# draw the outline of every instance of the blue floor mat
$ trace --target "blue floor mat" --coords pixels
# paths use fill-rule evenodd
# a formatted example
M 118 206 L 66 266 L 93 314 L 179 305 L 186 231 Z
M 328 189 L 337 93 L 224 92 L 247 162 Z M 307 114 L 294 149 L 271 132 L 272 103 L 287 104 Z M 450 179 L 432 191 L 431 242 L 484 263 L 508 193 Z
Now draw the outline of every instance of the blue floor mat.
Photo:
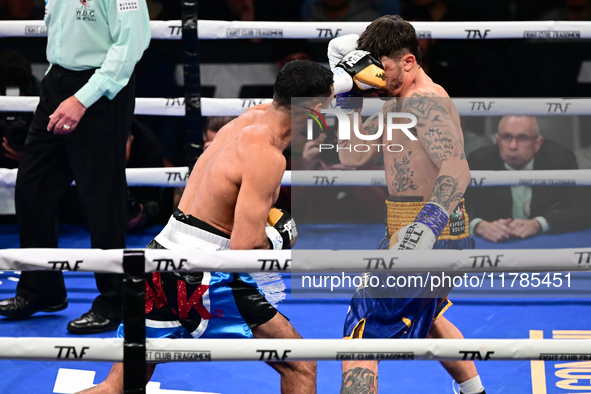
M 582 336 L 591 337 L 591 299 L 458 299 L 445 315 L 469 338 L 529 338 L 531 330 L 541 331 L 545 339 L 550 339 L 560 330 L 571 332 L 583 331 Z M 279 393 L 279 376 L 268 366 L 259 362 L 214 362 L 210 363 L 171 363 L 159 365 L 148 388 L 150 394 L 229 393 L 262 394 Z M 573 366 L 566 362 L 545 362 L 533 372 L 530 362 L 516 361 L 498 362 L 477 362 L 477 367 L 488 393 L 583 394 L 590 392 L 591 364 L 583 363 Z M 98 383 L 105 378 L 110 368 L 110 363 L 84 362 L 39 362 L 4 360 L 0 362 L 0 393 L 66 393 L 68 388 L 76 387 L 77 381 Z M 97 293 L 92 273 L 65 273 L 70 305 L 66 310 L 53 314 L 42 313 L 23 321 L 0 320 L 2 337 L 72 337 L 65 329 L 67 322 L 87 311 Z M 278 306 L 304 338 L 338 338 L 342 336 L 342 324 L 349 304 L 346 299 L 319 300 L 291 298 Z M 380 363 L 380 392 L 452 393 L 452 381 L 438 362 L 427 361 L 392 361 Z M 300 235 L 298 249 L 373 249 L 383 234 L 383 227 L 379 225 L 350 226 L 344 225 L 299 225 Z M 477 240 L 479 248 L 515 248 L 590 247 L 591 231 L 566 235 L 542 236 L 523 241 L 489 245 L 481 239 Z M 336 362 L 318 362 L 318 393 L 340 393 L 340 363 Z M 60 247 L 85 248 L 90 246 L 87 232 L 83 227 L 63 226 L 61 230 Z M 0 275 L 0 297 L 9 297 L 14 294 L 19 273 L 3 271 Z M 143 232 L 128 235 L 128 248 L 144 247 L 160 229 L 152 227 Z M 18 248 L 16 226 L 0 226 L 0 248 Z M 543 390 L 532 391 L 532 379 L 544 383 Z M 570 379 L 557 376 L 566 376 L 561 371 L 571 368 Z M 114 333 L 93 335 L 93 337 L 113 337 Z

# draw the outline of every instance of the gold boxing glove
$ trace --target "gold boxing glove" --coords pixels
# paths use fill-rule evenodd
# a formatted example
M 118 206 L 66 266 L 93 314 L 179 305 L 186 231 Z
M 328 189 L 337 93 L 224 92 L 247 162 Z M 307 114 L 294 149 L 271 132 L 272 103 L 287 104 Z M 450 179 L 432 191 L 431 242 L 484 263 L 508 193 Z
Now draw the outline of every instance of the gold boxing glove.
M 346 93 L 350 91 L 357 92 L 362 92 L 374 89 L 383 89 L 386 85 L 386 79 L 382 64 L 367 51 L 355 50 L 346 55 L 336 66 L 333 70 L 334 77 L 334 95 L 339 94 Z

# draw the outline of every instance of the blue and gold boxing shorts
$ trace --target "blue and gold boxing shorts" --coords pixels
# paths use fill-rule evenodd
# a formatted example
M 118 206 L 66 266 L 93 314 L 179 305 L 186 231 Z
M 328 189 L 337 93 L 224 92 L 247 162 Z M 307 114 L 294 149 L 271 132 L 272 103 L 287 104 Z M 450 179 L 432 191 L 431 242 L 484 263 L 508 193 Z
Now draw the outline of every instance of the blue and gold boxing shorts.
M 358 338 L 426 338 L 433 321 L 452 305 L 447 296 L 453 287 L 441 287 L 432 291 L 430 286 L 417 286 L 419 282 L 427 283 L 427 274 L 412 275 L 414 280 L 395 281 L 396 277 L 402 275 L 382 274 L 373 274 L 379 281 L 374 280 L 370 282 L 381 284 L 375 287 L 369 286 L 359 288 L 353 296 L 345 322 L 343 335 L 345 339 Z M 465 210 L 463 198 L 450 216 L 448 224 L 432 249 L 473 249 L 475 243 L 469 232 L 469 220 Z M 379 244 L 377 249 L 388 249 L 391 235 L 395 234 L 403 227 L 413 221 L 425 203 L 414 198 L 401 198 L 391 197 L 386 201 L 387 211 L 387 235 Z M 380 286 L 383 284 L 404 282 L 408 285 L 404 287 Z

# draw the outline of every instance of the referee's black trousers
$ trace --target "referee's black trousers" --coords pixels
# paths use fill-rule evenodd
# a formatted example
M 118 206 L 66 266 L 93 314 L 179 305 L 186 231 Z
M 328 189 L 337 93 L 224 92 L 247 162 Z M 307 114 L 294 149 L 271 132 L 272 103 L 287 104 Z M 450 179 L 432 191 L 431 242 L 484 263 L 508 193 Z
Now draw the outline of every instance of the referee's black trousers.
M 126 201 L 125 148 L 133 114 L 135 95 L 135 85 L 133 77 L 112 101 L 104 96 L 87 109 L 76 129 L 68 135 L 57 135 L 47 131 L 49 117 L 57 108 L 61 102 L 76 93 L 93 74 L 95 70 L 79 71 L 70 71 L 54 65 L 42 81 L 40 99 L 26 142 L 16 181 L 15 201 L 21 248 L 58 248 L 58 220 L 59 202 L 74 180 L 89 227 L 91 238 L 91 247 L 105 249 L 125 248 Z M 62 271 L 23 271 L 17 287 L 17 294 L 30 302 L 51 306 L 61 304 L 67 297 Z M 121 315 L 121 298 L 122 274 L 97 274 L 95 278 L 100 295 L 93 301 L 92 310 L 109 319 L 119 319 Z

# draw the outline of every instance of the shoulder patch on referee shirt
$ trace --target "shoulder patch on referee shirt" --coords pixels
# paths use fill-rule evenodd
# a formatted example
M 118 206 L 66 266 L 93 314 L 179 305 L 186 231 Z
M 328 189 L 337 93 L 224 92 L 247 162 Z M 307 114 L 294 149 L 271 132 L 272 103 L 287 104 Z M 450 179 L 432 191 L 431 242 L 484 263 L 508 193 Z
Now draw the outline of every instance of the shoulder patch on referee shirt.
M 139 1 L 137 0 L 117 0 L 117 6 L 118 12 L 134 11 L 138 11 L 139 9 Z

